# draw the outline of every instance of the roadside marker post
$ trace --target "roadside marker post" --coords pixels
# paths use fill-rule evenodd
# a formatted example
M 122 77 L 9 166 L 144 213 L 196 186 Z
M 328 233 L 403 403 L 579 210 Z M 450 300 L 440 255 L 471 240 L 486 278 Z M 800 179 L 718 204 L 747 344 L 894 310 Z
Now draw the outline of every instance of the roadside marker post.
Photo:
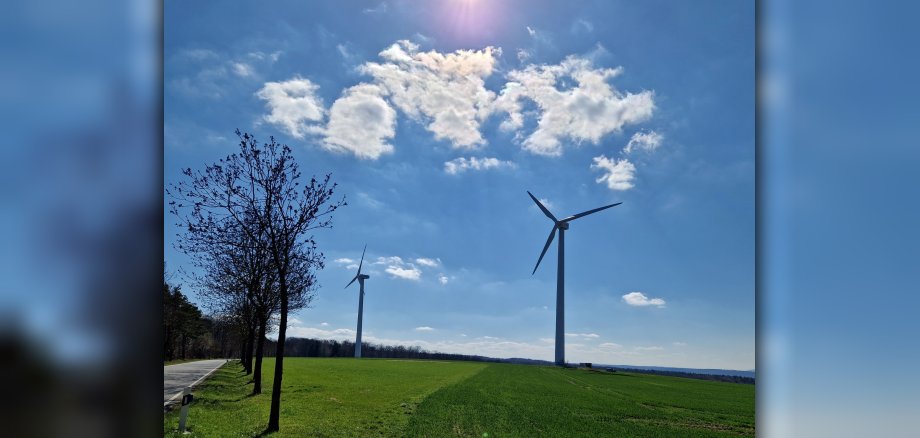
M 191 393 L 191 387 L 185 387 L 182 394 L 181 403 L 181 407 L 179 423 L 179 433 L 186 433 L 186 422 L 189 406 L 193 399 L 193 395 Z

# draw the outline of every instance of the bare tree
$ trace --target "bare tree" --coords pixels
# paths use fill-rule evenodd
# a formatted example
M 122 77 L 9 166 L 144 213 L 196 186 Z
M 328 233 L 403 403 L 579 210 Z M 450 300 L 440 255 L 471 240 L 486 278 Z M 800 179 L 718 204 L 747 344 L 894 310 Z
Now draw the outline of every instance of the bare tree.
M 321 228 L 330 228 L 332 213 L 345 204 L 344 198 L 336 201 L 332 199 L 336 187 L 328 174 L 322 179 L 313 178 L 301 187 L 301 173 L 289 147 L 276 142 L 274 138 L 260 146 L 253 136 L 236 131 L 240 141 L 240 152 L 227 157 L 201 171 L 183 170 L 187 180 L 172 185 L 167 192 L 172 198 L 171 209 L 182 221 L 180 225 L 190 233 L 205 237 L 212 245 L 227 245 L 245 248 L 252 245 L 265 251 L 270 261 L 270 276 L 277 282 L 278 310 L 278 336 L 270 415 L 266 432 L 278 431 L 284 352 L 288 315 L 292 309 L 308 305 L 315 288 L 315 270 L 322 268 L 322 254 L 316 250 L 316 243 L 309 231 Z M 235 227 L 247 237 L 243 242 L 230 238 L 226 230 Z

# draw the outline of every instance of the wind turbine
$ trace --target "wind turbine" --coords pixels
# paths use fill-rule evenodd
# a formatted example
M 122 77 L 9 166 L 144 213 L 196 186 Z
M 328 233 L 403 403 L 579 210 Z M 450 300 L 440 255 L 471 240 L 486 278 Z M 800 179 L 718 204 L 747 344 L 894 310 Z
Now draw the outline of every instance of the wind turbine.
M 565 363 L 564 354 L 564 233 L 569 227 L 569 222 L 574 220 L 621 204 L 621 202 L 604 206 L 576 214 L 559 220 L 531 193 L 527 191 L 529 195 L 546 216 L 555 223 L 532 273 L 535 273 L 554 238 L 557 230 L 559 231 L 558 254 L 557 281 L 556 314 L 555 364 L 563 367 Z
M 366 250 L 366 245 L 365 245 L 356 276 L 344 287 L 347 288 L 357 280 L 360 286 L 358 318 L 357 323 L 357 333 L 355 347 L 355 358 L 361 358 L 361 349 L 362 343 L 361 339 L 362 333 L 363 308 L 364 288 L 364 281 L 370 278 L 370 276 L 365 274 L 361 274 L 361 268 L 363 264 L 363 260 Z

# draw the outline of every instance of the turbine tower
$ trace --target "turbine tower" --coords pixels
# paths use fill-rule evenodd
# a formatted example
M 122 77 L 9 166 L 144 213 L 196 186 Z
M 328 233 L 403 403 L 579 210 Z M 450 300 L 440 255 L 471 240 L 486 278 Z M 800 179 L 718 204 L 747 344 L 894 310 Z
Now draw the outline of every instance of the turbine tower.
M 356 276 L 347 284 L 345 288 L 348 288 L 356 279 L 359 283 L 360 288 L 357 327 L 357 332 L 355 346 L 355 358 L 361 358 L 361 349 L 362 343 L 361 339 L 362 335 L 363 306 L 364 290 L 364 281 L 371 276 L 361 273 L 361 268 L 363 264 L 363 260 L 366 250 L 366 245 L 365 245 Z
M 564 233 L 569 227 L 569 222 L 574 220 L 620 204 L 621 202 L 597 208 L 573 215 L 559 220 L 531 193 L 527 191 L 529 195 L 546 216 L 554 222 L 553 227 L 532 273 L 535 273 L 554 238 L 557 230 L 559 231 L 558 254 L 557 281 L 556 314 L 555 362 L 559 366 L 564 366 L 565 362 L 564 345 Z

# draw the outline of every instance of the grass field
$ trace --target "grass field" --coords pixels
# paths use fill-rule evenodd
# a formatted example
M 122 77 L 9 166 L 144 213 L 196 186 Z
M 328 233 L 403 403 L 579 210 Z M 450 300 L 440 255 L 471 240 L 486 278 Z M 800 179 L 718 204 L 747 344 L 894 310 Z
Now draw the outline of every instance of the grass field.
M 477 437 L 594 436 L 754 436 L 754 386 L 630 373 L 611 373 L 547 367 L 469 362 L 413 361 L 406 360 L 286 358 L 280 432 L 270 436 L 393 436 L 430 437 L 454 436 Z M 188 422 L 192 436 L 249 437 L 260 435 L 268 419 L 273 360 L 266 359 L 263 370 L 265 394 L 250 397 L 251 386 L 236 362 L 222 368 L 196 391 Z M 164 436 L 177 436 L 177 411 L 165 414 Z

